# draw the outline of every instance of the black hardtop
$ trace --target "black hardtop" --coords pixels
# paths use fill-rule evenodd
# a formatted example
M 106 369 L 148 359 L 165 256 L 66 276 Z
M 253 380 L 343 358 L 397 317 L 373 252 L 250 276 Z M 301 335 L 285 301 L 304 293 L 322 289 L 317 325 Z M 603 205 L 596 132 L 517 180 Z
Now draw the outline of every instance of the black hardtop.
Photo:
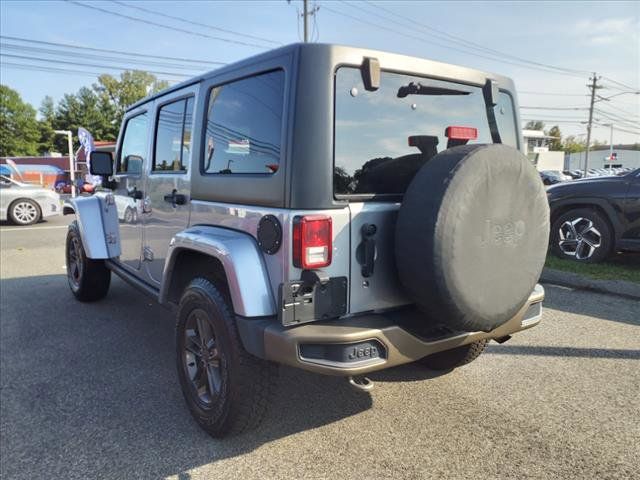
M 385 60 L 393 60 L 396 65 L 399 61 L 406 65 L 406 71 L 412 71 L 412 64 L 427 62 L 437 78 L 437 72 L 449 72 L 443 78 L 455 78 L 456 75 L 465 80 L 473 79 L 490 78 L 498 82 L 503 89 L 512 90 L 512 81 L 508 78 L 497 74 L 446 63 L 384 51 L 334 44 L 310 43 L 293 43 L 240 60 L 191 78 L 162 90 L 152 95 L 148 96 L 129 106 L 127 111 L 132 110 L 150 101 L 212 77 L 239 70 L 264 61 L 283 56 L 294 54 L 322 58 L 333 55 L 337 56 L 346 50 L 360 58 L 369 57 L 379 58 L 383 71 L 385 67 Z

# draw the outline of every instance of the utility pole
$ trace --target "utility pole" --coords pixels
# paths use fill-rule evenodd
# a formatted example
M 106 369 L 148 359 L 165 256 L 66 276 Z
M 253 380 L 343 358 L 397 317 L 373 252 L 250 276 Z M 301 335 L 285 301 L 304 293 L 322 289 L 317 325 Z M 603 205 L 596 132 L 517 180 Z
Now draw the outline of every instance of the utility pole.
M 304 43 L 309 43 L 309 28 L 308 23 L 311 16 L 315 15 L 319 8 L 320 7 L 315 6 L 309 9 L 308 0 L 303 0 L 303 11 L 302 18 L 303 16 L 304 33 Z
M 591 90 L 590 106 L 589 111 L 589 118 L 587 126 L 587 131 L 586 148 L 584 168 L 584 177 L 587 176 L 590 145 L 594 106 L 596 94 L 596 90 L 603 87 L 598 86 L 597 82 L 599 78 L 595 72 L 593 72 L 593 75 L 590 79 L 592 83 L 587 85 Z
M 304 35 L 304 43 L 308 43 L 308 19 L 309 15 L 308 10 L 308 0 L 303 0 L 303 13 Z

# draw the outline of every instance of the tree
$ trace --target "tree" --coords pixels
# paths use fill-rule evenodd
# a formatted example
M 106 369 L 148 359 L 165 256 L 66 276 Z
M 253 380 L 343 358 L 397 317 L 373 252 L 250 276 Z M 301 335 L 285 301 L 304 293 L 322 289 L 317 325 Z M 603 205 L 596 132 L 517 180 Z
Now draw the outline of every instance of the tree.
M 572 153 L 584 151 L 586 150 L 586 142 L 582 140 L 578 140 L 576 136 L 569 136 L 564 140 L 562 149 L 563 149 L 565 153 Z
M 119 128 L 122 118 L 127 107 L 148 95 L 156 92 L 168 87 L 168 81 L 160 81 L 153 75 L 147 72 L 134 70 L 135 71 L 126 71 L 121 74 L 119 79 L 107 74 L 101 75 L 98 79 L 98 83 L 93 85 L 94 90 L 104 103 L 108 104 L 112 108 L 115 125 Z
M 533 130 L 540 130 L 540 131 L 544 129 L 544 123 L 541 121 L 530 121 L 525 125 L 524 129 Z
M 23 102 L 18 92 L 4 85 L 0 85 L 0 156 L 22 156 L 37 155 L 40 135 L 35 109 L 27 103 Z
M 562 141 L 562 137 L 561 132 L 558 126 L 554 126 L 548 131 L 547 135 L 555 138 L 550 139 L 549 146 L 550 151 L 563 151 Z

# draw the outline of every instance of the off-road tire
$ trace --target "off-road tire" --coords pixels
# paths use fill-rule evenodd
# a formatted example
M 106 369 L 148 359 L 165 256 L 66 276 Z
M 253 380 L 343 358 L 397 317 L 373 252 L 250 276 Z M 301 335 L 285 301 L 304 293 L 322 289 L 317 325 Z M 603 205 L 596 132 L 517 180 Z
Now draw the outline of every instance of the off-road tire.
M 212 282 L 205 278 L 196 278 L 186 287 L 179 303 L 176 328 L 176 358 L 179 379 L 185 400 L 192 415 L 198 424 L 213 437 L 221 437 L 238 434 L 258 426 L 266 414 L 273 394 L 278 371 L 276 365 L 252 356 L 244 349 L 239 335 L 230 303 Z M 207 405 L 198 397 L 198 393 L 187 367 L 187 325 L 190 315 L 204 313 L 215 338 L 215 346 L 219 359 L 218 363 L 220 384 L 218 394 L 210 396 L 211 404 Z
M 481 340 L 472 343 L 430 355 L 419 360 L 418 363 L 432 370 L 439 371 L 448 371 L 467 364 L 479 357 L 484 350 L 489 340 Z
M 41 207 L 33 200 L 25 198 L 14 200 L 8 210 L 9 217 L 13 224 L 24 226 L 31 225 L 39 222 L 42 217 Z
M 612 252 L 614 241 L 613 231 L 609 223 L 598 211 L 588 208 L 577 208 L 568 211 L 559 216 L 553 223 L 551 230 L 550 246 L 553 254 L 558 257 L 582 263 L 597 263 L 606 259 Z M 584 218 L 585 222 L 590 222 L 597 233 L 597 236 L 592 232 L 594 236 L 591 240 L 599 238 L 598 247 L 594 249 L 592 254 L 583 258 L 566 252 L 560 247 L 561 238 L 560 230 L 565 224 L 577 221 Z M 586 225 L 583 221 L 577 224 L 578 230 Z M 588 244 L 587 248 L 581 251 L 588 251 Z
M 110 286 L 111 274 L 110 270 L 106 266 L 103 260 L 96 260 L 87 258 L 76 220 L 69 225 L 65 247 L 65 251 L 67 278 L 71 291 L 78 300 L 84 302 L 93 302 L 104 298 L 107 294 Z

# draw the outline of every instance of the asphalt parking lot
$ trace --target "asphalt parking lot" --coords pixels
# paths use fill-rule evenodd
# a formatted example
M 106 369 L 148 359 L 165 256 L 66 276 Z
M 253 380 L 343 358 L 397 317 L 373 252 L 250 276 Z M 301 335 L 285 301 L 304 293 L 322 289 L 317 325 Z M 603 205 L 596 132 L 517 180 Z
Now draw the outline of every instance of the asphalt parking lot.
M 548 286 L 544 323 L 502 345 L 493 344 L 475 363 L 443 376 L 411 365 L 372 375 L 377 385 L 370 395 L 349 389 L 346 381 L 283 368 L 275 400 L 264 424 L 256 432 L 221 441 L 211 439 L 196 426 L 184 404 L 175 373 L 172 314 L 115 278 L 107 299 L 89 306 L 74 301 L 65 281 L 63 246 L 69 217 L 61 217 L 26 228 L 0 224 L 0 475 L 4 478 L 262 478 L 637 478 L 640 452 L 640 303 L 627 299 Z

